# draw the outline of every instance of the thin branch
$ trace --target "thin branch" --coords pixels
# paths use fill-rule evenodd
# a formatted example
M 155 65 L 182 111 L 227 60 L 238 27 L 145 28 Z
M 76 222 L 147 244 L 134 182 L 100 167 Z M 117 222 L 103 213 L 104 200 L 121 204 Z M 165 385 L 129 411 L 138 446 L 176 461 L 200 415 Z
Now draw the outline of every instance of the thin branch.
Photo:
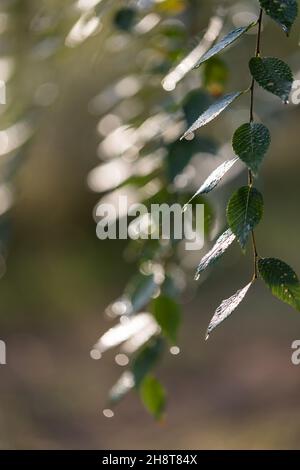
M 255 233 L 253 229 L 251 233 L 254 262 L 254 268 L 253 281 L 258 278 L 258 269 L 257 262 L 259 257 L 257 247 Z M 263 11 L 261 8 L 258 21 L 258 29 L 256 46 L 255 53 L 255 57 L 260 57 L 261 43 L 262 22 L 263 18 Z M 250 124 L 254 119 L 254 101 L 255 81 L 253 77 L 252 80 L 250 90 Z M 248 173 L 248 184 L 251 189 L 253 182 L 253 175 L 251 170 L 249 168 Z
M 261 39 L 262 23 L 263 15 L 263 11 L 261 8 L 258 23 L 258 29 L 256 46 L 255 53 L 255 57 L 260 57 Z M 255 81 L 253 77 L 252 80 L 250 89 L 250 93 L 251 97 L 250 98 L 251 102 L 250 107 L 250 121 L 251 123 L 254 119 L 254 95 Z

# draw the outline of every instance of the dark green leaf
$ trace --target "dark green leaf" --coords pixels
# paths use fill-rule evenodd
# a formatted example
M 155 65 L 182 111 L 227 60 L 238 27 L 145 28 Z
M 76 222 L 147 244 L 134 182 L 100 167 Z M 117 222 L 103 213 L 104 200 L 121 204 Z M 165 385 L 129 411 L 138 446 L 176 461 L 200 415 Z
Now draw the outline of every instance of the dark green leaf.
M 195 279 L 198 280 L 202 272 L 217 261 L 227 249 L 233 242 L 236 238 L 231 229 L 227 229 L 217 240 L 215 244 L 211 250 L 203 257 L 197 269 Z
M 128 7 L 126 7 L 118 10 L 115 15 L 114 19 L 114 23 L 117 28 L 123 31 L 130 31 L 130 30 L 134 25 L 137 13 L 136 9 Z
M 200 116 L 184 134 L 181 138 L 181 140 L 183 139 L 193 132 L 209 123 L 217 117 L 231 104 L 239 97 L 240 97 L 243 92 L 237 92 L 231 93 L 226 95 L 217 101 L 213 104 L 202 114 Z
M 290 67 L 280 59 L 271 57 L 265 58 L 256 57 L 251 59 L 249 65 L 251 73 L 254 78 L 262 88 L 274 94 L 283 100 L 287 104 L 292 87 L 293 81 L 293 76 Z
M 179 279 L 177 279 L 176 275 L 176 271 L 171 270 L 168 274 L 167 272 L 165 278 L 163 285 L 161 287 L 161 291 L 162 295 L 173 298 L 174 299 L 178 299 L 179 296 L 182 291 L 182 286 Z
M 184 100 L 183 105 L 183 110 L 186 118 L 187 126 L 191 126 L 193 122 L 197 119 L 197 117 L 205 111 L 213 102 L 212 98 L 206 91 L 199 89 L 190 91 Z
M 160 326 L 164 335 L 172 342 L 176 345 L 177 339 L 177 335 L 178 329 L 180 325 L 181 319 L 181 313 L 179 305 L 175 301 L 168 297 L 164 296 L 160 296 L 153 301 L 153 314 L 157 322 Z
M 213 96 L 221 96 L 223 92 L 229 77 L 229 71 L 227 66 L 224 61 L 217 57 L 213 57 L 207 61 L 204 65 L 203 76 L 203 82 L 204 86 L 209 92 Z
M 236 292 L 233 296 L 228 299 L 224 300 L 221 304 L 217 309 L 208 327 L 206 339 L 208 339 L 210 333 L 234 311 L 243 300 L 252 284 L 252 282 L 246 286 L 242 289 Z
M 269 147 L 271 139 L 269 130 L 262 124 L 252 122 L 244 124 L 237 129 L 233 137 L 233 150 L 246 165 L 251 169 L 254 174 L 257 174 L 259 166 Z
M 203 195 L 199 195 L 192 198 L 190 203 L 192 211 L 192 222 L 193 226 L 197 226 L 196 225 L 197 210 L 196 209 L 197 205 L 204 205 L 204 234 L 209 236 L 213 227 L 215 223 L 216 217 L 215 209 L 211 203 L 211 202 L 207 200 Z M 187 203 L 184 198 L 183 203 L 184 203 L 183 208 L 183 213 L 187 207 Z M 191 199 L 190 195 L 188 199 Z
M 292 26 L 297 16 L 298 12 L 298 7 L 297 0 L 260 0 L 260 4 L 267 14 L 281 26 L 286 34 L 289 35 Z
M 274 296 L 298 310 L 300 310 L 300 286 L 298 277 L 291 267 L 282 261 L 274 258 L 266 258 L 259 260 L 259 264 L 258 264 L 260 275 L 271 290 Z
M 207 193 L 211 191 L 216 187 L 223 177 L 230 169 L 238 159 L 234 158 L 235 159 L 225 161 L 218 167 L 213 171 L 201 186 L 198 190 L 192 197 L 185 206 L 184 209 L 193 199 L 199 195 Z
M 202 56 L 195 66 L 195 68 L 199 67 L 203 63 L 217 54 L 227 47 L 231 45 L 234 42 L 246 32 L 258 22 L 253 22 L 247 26 L 237 28 L 226 35 L 221 41 L 216 44 L 208 51 Z
M 177 175 L 181 173 L 185 168 L 188 164 L 193 156 L 201 152 L 210 153 L 215 154 L 217 150 L 217 144 L 212 138 L 208 137 L 198 137 L 190 141 L 185 140 L 173 142 L 169 147 L 168 152 L 166 159 L 167 168 L 170 181 L 173 182 Z
M 165 409 L 166 403 L 166 394 L 164 388 L 156 378 L 151 376 L 147 376 L 143 381 L 140 388 L 140 396 L 143 403 L 146 409 L 157 419 L 161 418 Z
M 152 370 L 161 356 L 164 348 L 164 343 L 162 339 L 158 337 L 153 340 L 144 347 L 137 355 L 133 361 L 131 369 L 134 377 L 135 386 L 138 388 L 147 374 Z
M 257 189 L 246 186 L 236 191 L 231 198 L 227 207 L 227 217 L 228 223 L 231 229 L 236 236 L 243 249 L 245 247 L 249 234 L 260 221 L 263 214 L 263 197 Z
M 131 302 L 131 311 L 126 314 L 138 312 L 148 304 L 151 299 L 157 288 L 157 285 L 152 274 L 150 275 L 137 275 L 130 284 L 126 287 L 125 294 Z

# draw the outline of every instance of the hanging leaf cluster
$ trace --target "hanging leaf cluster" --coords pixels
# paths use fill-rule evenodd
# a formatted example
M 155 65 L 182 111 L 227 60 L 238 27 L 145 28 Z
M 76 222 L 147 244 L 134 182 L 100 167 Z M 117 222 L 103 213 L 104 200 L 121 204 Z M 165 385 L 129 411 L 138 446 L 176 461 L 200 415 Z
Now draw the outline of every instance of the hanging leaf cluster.
M 197 67 L 226 48 L 248 31 L 251 27 L 257 26 L 257 43 L 255 55 L 249 62 L 249 67 L 252 78 L 251 86 L 244 91 L 230 93 L 222 97 L 201 114 L 182 136 L 184 138 L 213 120 L 244 93 L 250 93 L 250 115 L 249 122 L 243 124 L 235 131 L 232 141 L 233 150 L 236 155 L 246 166 L 248 170 L 248 185 L 237 189 L 229 200 L 226 211 L 228 228 L 218 239 L 209 253 L 201 260 L 196 273 L 196 279 L 199 279 L 201 273 L 218 259 L 236 239 L 244 252 L 251 237 L 254 259 L 254 270 L 253 277 L 249 283 L 229 298 L 223 301 L 217 309 L 208 327 L 207 338 L 213 330 L 235 310 L 245 297 L 251 286 L 260 275 L 275 296 L 298 310 L 300 309 L 299 298 L 299 281 L 293 269 L 280 260 L 260 258 L 257 249 L 254 230 L 262 219 L 264 204 L 262 194 L 253 186 L 254 178 L 258 175 L 260 167 L 269 149 L 271 142 L 270 132 L 264 123 L 254 121 L 254 91 L 256 83 L 265 90 L 280 98 L 286 104 L 288 102 L 293 82 L 293 77 L 290 67 L 280 59 L 275 57 L 263 57 L 260 50 L 263 18 L 263 11 L 280 25 L 288 35 L 297 15 L 298 9 L 296 0 L 260 0 L 261 11 L 257 21 L 246 26 L 232 31 L 210 49 L 197 63 Z M 194 195 L 212 190 L 237 160 L 225 162 L 212 173 Z
M 146 117 L 143 111 L 129 117 L 128 123 L 139 137 L 134 145 L 113 155 L 114 163 L 124 165 L 123 155 L 127 163 L 138 147 L 136 158 L 128 171 L 129 176 L 108 188 L 96 188 L 97 192 L 107 192 L 113 195 L 122 194 L 130 189 L 143 204 L 181 202 L 183 206 L 200 201 L 205 204 L 206 222 L 205 231 L 209 233 L 214 215 L 209 194 L 222 184 L 224 178 L 237 165 L 244 166 L 248 176 L 244 185 L 236 189 L 228 201 L 226 211 L 227 225 L 211 248 L 200 261 L 194 279 L 199 280 L 204 272 L 213 266 L 236 241 L 244 253 L 251 244 L 254 258 L 254 272 L 250 279 L 232 295 L 220 303 L 209 324 L 206 337 L 240 305 L 260 276 L 274 295 L 296 309 L 300 309 L 300 293 L 299 281 L 293 270 L 283 262 L 272 258 L 260 258 L 256 244 L 255 229 L 263 218 L 264 206 L 263 196 L 256 186 L 256 180 L 271 145 L 270 131 L 254 112 L 255 91 L 259 87 L 287 104 L 294 80 L 290 67 L 278 57 L 263 57 L 261 46 L 264 14 L 279 24 L 287 36 L 291 31 L 298 12 L 297 0 L 257 0 L 257 19 L 222 36 L 224 17 L 219 18 L 220 29 L 214 27 L 205 38 L 205 53 L 199 56 L 199 47 L 188 53 L 185 45 L 188 38 L 187 31 L 182 27 L 164 20 L 183 11 L 186 6 L 184 0 L 173 1 L 149 2 L 152 6 L 138 7 L 132 2 L 129 7 L 117 7 L 113 20 L 114 29 L 142 43 L 146 52 L 159 50 L 161 59 L 154 64 L 149 60 L 139 78 L 141 85 L 137 96 L 151 96 L 153 106 L 149 100 Z M 112 388 L 109 395 L 109 406 L 113 406 L 131 390 L 136 391 L 145 407 L 157 420 L 163 417 L 166 405 L 166 392 L 154 373 L 166 349 L 177 354 L 181 319 L 180 296 L 188 281 L 184 272 L 177 267 L 178 246 L 174 240 L 162 244 L 160 240 L 132 241 L 126 252 L 138 262 L 139 274 L 129 282 L 122 295 L 107 308 L 108 316 L 118 323 L 102 336 L 94 347 L 101 354 L 112 348 L 119 348 L 119 352 L 128 358 L 128 367 Z M 190 163 L 202 153 L 217 154 L 219 142 L 205 135 L 205 128 L 243 97 L 250 97 L 249 122 L 241 122 L 232 137 L 233 158 L 219 162 L 196 191 L 191 192 L 188 177 Z M 249 57 L 250 87 L 237 91 L 225 92 L 228 80 L 228 67 L 220 56 L 244 37 L 251 30 L 256 31 L 257 44 L 253 58 Z M 159 19 L 155 29 L 163 40 L 157 43 L 148 32 L 141 34 L 140 23 L 149 12 Z M 193 70 L 193 74 L 202 74 L 202 88 L 188 87 L 183 79 Z M 175 94 L 166 94 L 149 84 L 158 82 L 157 77 L 167 92 L 173 91 L 181 80 L 186 85 Z M 151 196 L 143 194 L 146 186 L 157 188 Z M 166 139 L 166 129 L 175 132 Z M 146 172 L 141 171 L 145 162 L 149 163 Z M 97 170 L 101 173 L 106 163 L 102 163 Z M 116 98 L 111 107 L 116 107 L 119 103 Z M 180 129 L 177 135 L 174 129 Z

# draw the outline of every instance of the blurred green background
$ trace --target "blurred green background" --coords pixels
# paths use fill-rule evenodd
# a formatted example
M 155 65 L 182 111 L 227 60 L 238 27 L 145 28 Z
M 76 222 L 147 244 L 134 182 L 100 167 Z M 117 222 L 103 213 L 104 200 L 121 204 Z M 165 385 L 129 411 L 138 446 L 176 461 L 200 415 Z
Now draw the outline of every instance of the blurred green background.
M 97 12 L 102 24 L 84 39 L 66 42 L 66 37 L 80 16 L 97 1 L 0 1 L 1 58 L 14 60 L 14 70 L 7 87 L 7 106 L 1 106 L 2 131 L 21 119 L 34 124 L 32 138 L 15 151 L 1 153 L 2 182 L 9 185 L 14 199 L 10 210 L 3 214 L 3 251 L 7 256 L 0 285 L 0 338 L 6 342 L 8 364 L 0 366 L 0 447 L 4 449 L 62 449 L 66 448 L 135 449 L 221 449 L 300 448 L 300 368 L 291 364 L 291 343 L 300 337 L 300 315 L 275 299 L 259 281 L 245 301 L 229 320 L 205 344 L 204 337 L 206 328 L 216 306 L 248 281 L 251 268 L 249 255 L 244 256 L 234 247 L 200 285 L 196 293 L 192 291 L 183 296 L 184 317 L 180 337 L 181 355 L 166 355 L 156 374 L 168 390 L 167 416 L 159 425 L 145 412 L 134 391 L 119 404 L 112 419 L 105 418 L 102 413 L 110 387 L 120 375 L 120 367 L 114 363 L 115 351 L 109 352 L 99 361 L 92 360 L 89 354 L 93 344 L 112 324 L 103 314 L 107 305 L 119 296 L 136 267 L 124 258 L 125 241 L 101 241 L 97 239 L 93 210 L 100 196 L 87 185 L 88 173 L 98 165 L 97 147 L 101 141 L 97 127 L 106 110 L 93 112 L 92 99 L 121 77 L 140 73 L 142 52 L 151 45 L 156 50 L 164 47 L 163 37 L 155 28 L 144 34 L 124 31 L 114 23 L 115 14 L 126 2 L 106 2 L 105 10 Z M 292 103 L 285 108 L 276 98 L 257 89 L 257 111 L 272 132 L 272 145 L 258 183 L 265 197 L 265 215 L 257 233 L 260 254 L 282 258 L 300 272 L 299 241 L 299 200 L 300 196 L 299 129 L 300 108 Z M 197 45 L 218 5 L 222 3 L 226 16 L 224 29 L 238 25 L 245 12 L 257 12 L 257 1 L 176 1 L 166 3 L 156 14 L 178 21 L 186 31 L 175 53 L 170 46 L 169 60 L 176 63 Z M 263 54 L 279 56 L 290 64 L 296 74 L 300 74 L 299 19 L 289 40 L 269 19 L 263 34 Z M 253 53 L 255 37 L 250 34 L 222 56 L 231 71 L 227 91 L 247 88 L 249 82 L 248 61 Z M 205 134 L 215 136 L 221 145 L 230 140 L 232 131 L 244 118 L 248 102 L 243 100 L 208 128 Z M 159 84 L 172 63 L 165 60 L 165 69 L 138 98 L 144 114 L 169 94 Z M 238 172 L 212 199 L 222 213 L 231 192 L 246 180 L 246 172 Z M 201 183 L 209 173 L 205 167 L 197 177 Z M 133 99 L 125 102 L 129 112 L 136 104 Z M 142 5 L 141 16 L 154 6 Z M 192 255 L 198 262 L 203 251 Z M 186 275 L 192 284 L 193 270 Z M 0 137 L 0 150 L 3 145 L 3 133 Z M 187 80 L 184 91 L 191 86 Z

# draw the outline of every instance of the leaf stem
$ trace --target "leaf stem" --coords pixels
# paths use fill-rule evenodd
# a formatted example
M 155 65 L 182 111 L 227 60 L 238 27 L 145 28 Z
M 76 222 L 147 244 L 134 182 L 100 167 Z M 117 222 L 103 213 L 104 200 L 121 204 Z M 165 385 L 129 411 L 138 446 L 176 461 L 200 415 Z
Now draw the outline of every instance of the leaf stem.
M 258 268 L 257 264 L 259 256 L 258 254 L 256 241 L 255 234 L 254 230 L 252 230 L 251 235 L 252 241 L 252 245 L 254 261 L 254 267 L 253 282 L 258 278 Z M 260 9 L 260 12 L 258 22 L 258 29 L 256 46 L 255 53 L 255 57 L 260 57 L 261 41 L 262 24 L 263 16 L 263 9 Z M 255 84 L 255 80 L 253 77 L 252 80 L 250 90 L 250 123 L 254 122 L 254 98 Z M 248 173 L 248 185 L 250 189 L 253 184 L 253 175 L 251 170 L 249 168 Z
M 263 11 L 261 8 L 260 11 L 258 22 L 258 29 L 256 46 L 255 53 L 255 57 L 260 57 L 261 41 L 262 22 L 263 16 Z M 254 98 L 255 80 L 253 77 L 252 80 L 250 90 L 251 97 L 250 100 L 250 121 L 251 123 L 254 119 Z

